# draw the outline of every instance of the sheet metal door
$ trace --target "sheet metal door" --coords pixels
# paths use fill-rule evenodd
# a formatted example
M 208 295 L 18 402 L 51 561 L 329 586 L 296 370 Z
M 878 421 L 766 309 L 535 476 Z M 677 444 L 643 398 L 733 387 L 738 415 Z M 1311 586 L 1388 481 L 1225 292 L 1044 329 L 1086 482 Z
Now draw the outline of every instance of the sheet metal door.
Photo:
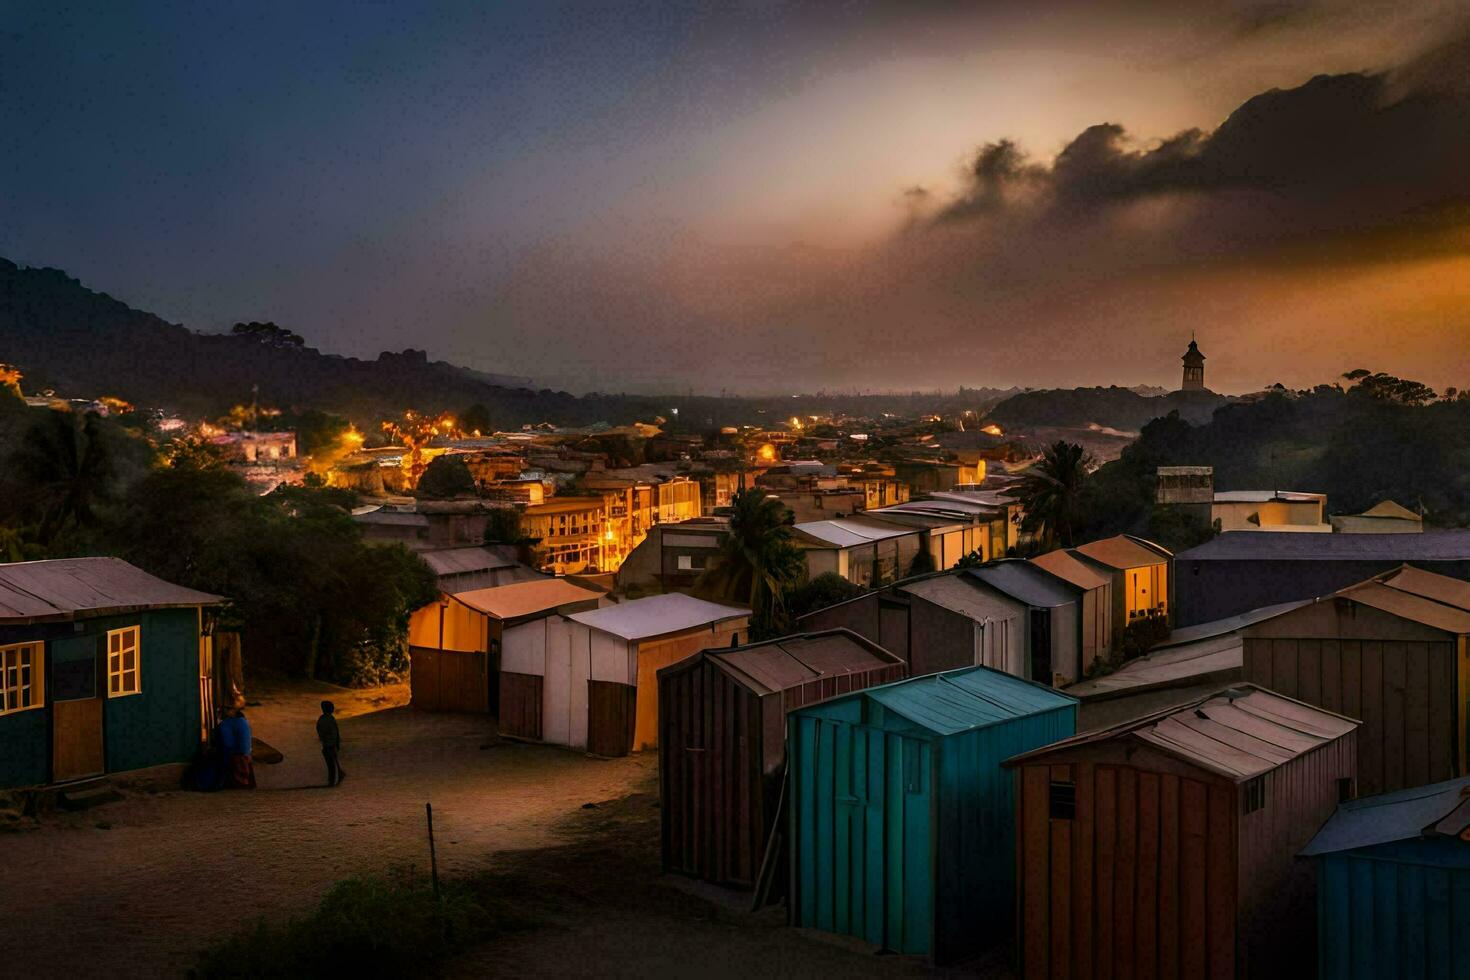
M 933 749 L 929 742 L 862 726 L 800 716 L 795 726 L 792 767 L 793 911 L 797 924 L 860 937 L 876 946 L 908 954 L 929 954 L 933 943 Z

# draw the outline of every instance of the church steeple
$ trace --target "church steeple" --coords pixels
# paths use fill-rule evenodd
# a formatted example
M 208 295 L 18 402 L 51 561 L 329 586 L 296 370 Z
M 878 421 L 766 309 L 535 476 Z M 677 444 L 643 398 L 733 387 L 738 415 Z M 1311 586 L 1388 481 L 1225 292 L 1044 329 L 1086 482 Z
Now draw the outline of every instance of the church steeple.
M 1205 390 L 1204 381 L 1204 365 L 1205 357 L 1200 351 L 1193 337 L 1187 349 L 1182 358 L 1183 365 L 1183 380 L 1181 390 L 1188 391 L 1200 391 Z

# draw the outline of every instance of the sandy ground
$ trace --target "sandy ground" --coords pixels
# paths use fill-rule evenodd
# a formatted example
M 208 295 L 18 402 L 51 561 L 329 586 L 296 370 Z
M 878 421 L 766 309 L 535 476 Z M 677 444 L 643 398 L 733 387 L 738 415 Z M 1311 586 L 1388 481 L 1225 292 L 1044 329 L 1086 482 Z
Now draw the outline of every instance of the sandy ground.
M 646 754 L 608 762 L 549 747 L 493 741 L 481 717 L 425 714 L 407 707 L 404 685 L 358 693 L 320 685 L 251 693 L 262 703 L 246 710 L 257 734 L 286 754 L 281 765 L 257 767 L 259 790 L 208 794 L 124 788 L 126 799 L 91 811 L 50 815 L 31 832 L 0 835 L 0 948 L 6 949 L 4 973 L 13 976 L 155 976 L 181 973 L 191 965 L 198 950 L 219 934 L 249 925 L 259 916 L 273 918 L 309 910 L 330 884 L 352 874 L 411 863 L 427 869 L 424 804 L 432 801 L 441 874 L 481 870 L 496 851 L 541 847 L 561 840 L 552 829 L 585 803 L 622 797 L 656 770 L 656 756 Z M 322 787 L 326 775 L 313 730 L 320 698 L 337 701 L 349 778 L 335 791 Z

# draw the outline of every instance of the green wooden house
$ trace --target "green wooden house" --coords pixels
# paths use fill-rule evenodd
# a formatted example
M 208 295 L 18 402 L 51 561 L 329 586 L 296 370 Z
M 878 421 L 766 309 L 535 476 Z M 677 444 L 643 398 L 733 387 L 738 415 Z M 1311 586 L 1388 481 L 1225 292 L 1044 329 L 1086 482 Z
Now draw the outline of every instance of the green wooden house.
M 222 598 L 167 583 L 117 558 L 82 558 L 0 564 L 0 788 L 18 788 L 65 782 L 190 760 L 212 726 L 211 677 L 213 611 Z
M 879 686 L 798 709 L 789 716 L 789 805 L 792 866 L 790 912 L 793 924 L 851 935 L 894 952 L 928 955 L 938 962 L 956 962 L 1011 938 L 1015 920 L 1015 800 L 1013 775 L 1001 767 L 1006 758 L 1074 735 L 1077 701 L 1050 688 L 985 667 L 972 667 Z

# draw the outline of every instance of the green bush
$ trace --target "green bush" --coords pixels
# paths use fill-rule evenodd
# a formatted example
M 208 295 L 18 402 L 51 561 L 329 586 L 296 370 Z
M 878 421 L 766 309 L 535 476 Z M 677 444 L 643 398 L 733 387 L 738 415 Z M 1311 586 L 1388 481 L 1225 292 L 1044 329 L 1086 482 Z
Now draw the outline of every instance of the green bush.
M 405 868 L 384 876 L 353 877 L 335 884 L 312 913 L 276 925 L 260 921 L 252 928 L 225 939 L 204 950 L 192 975 L 201 978 L 312 977 L 417 975 L 462 946 L 485 939 L 502 930 L 530 925 L 505 909 L 494 915 L 468 883 L 446 881 L 436 897 L 428 879 Z

